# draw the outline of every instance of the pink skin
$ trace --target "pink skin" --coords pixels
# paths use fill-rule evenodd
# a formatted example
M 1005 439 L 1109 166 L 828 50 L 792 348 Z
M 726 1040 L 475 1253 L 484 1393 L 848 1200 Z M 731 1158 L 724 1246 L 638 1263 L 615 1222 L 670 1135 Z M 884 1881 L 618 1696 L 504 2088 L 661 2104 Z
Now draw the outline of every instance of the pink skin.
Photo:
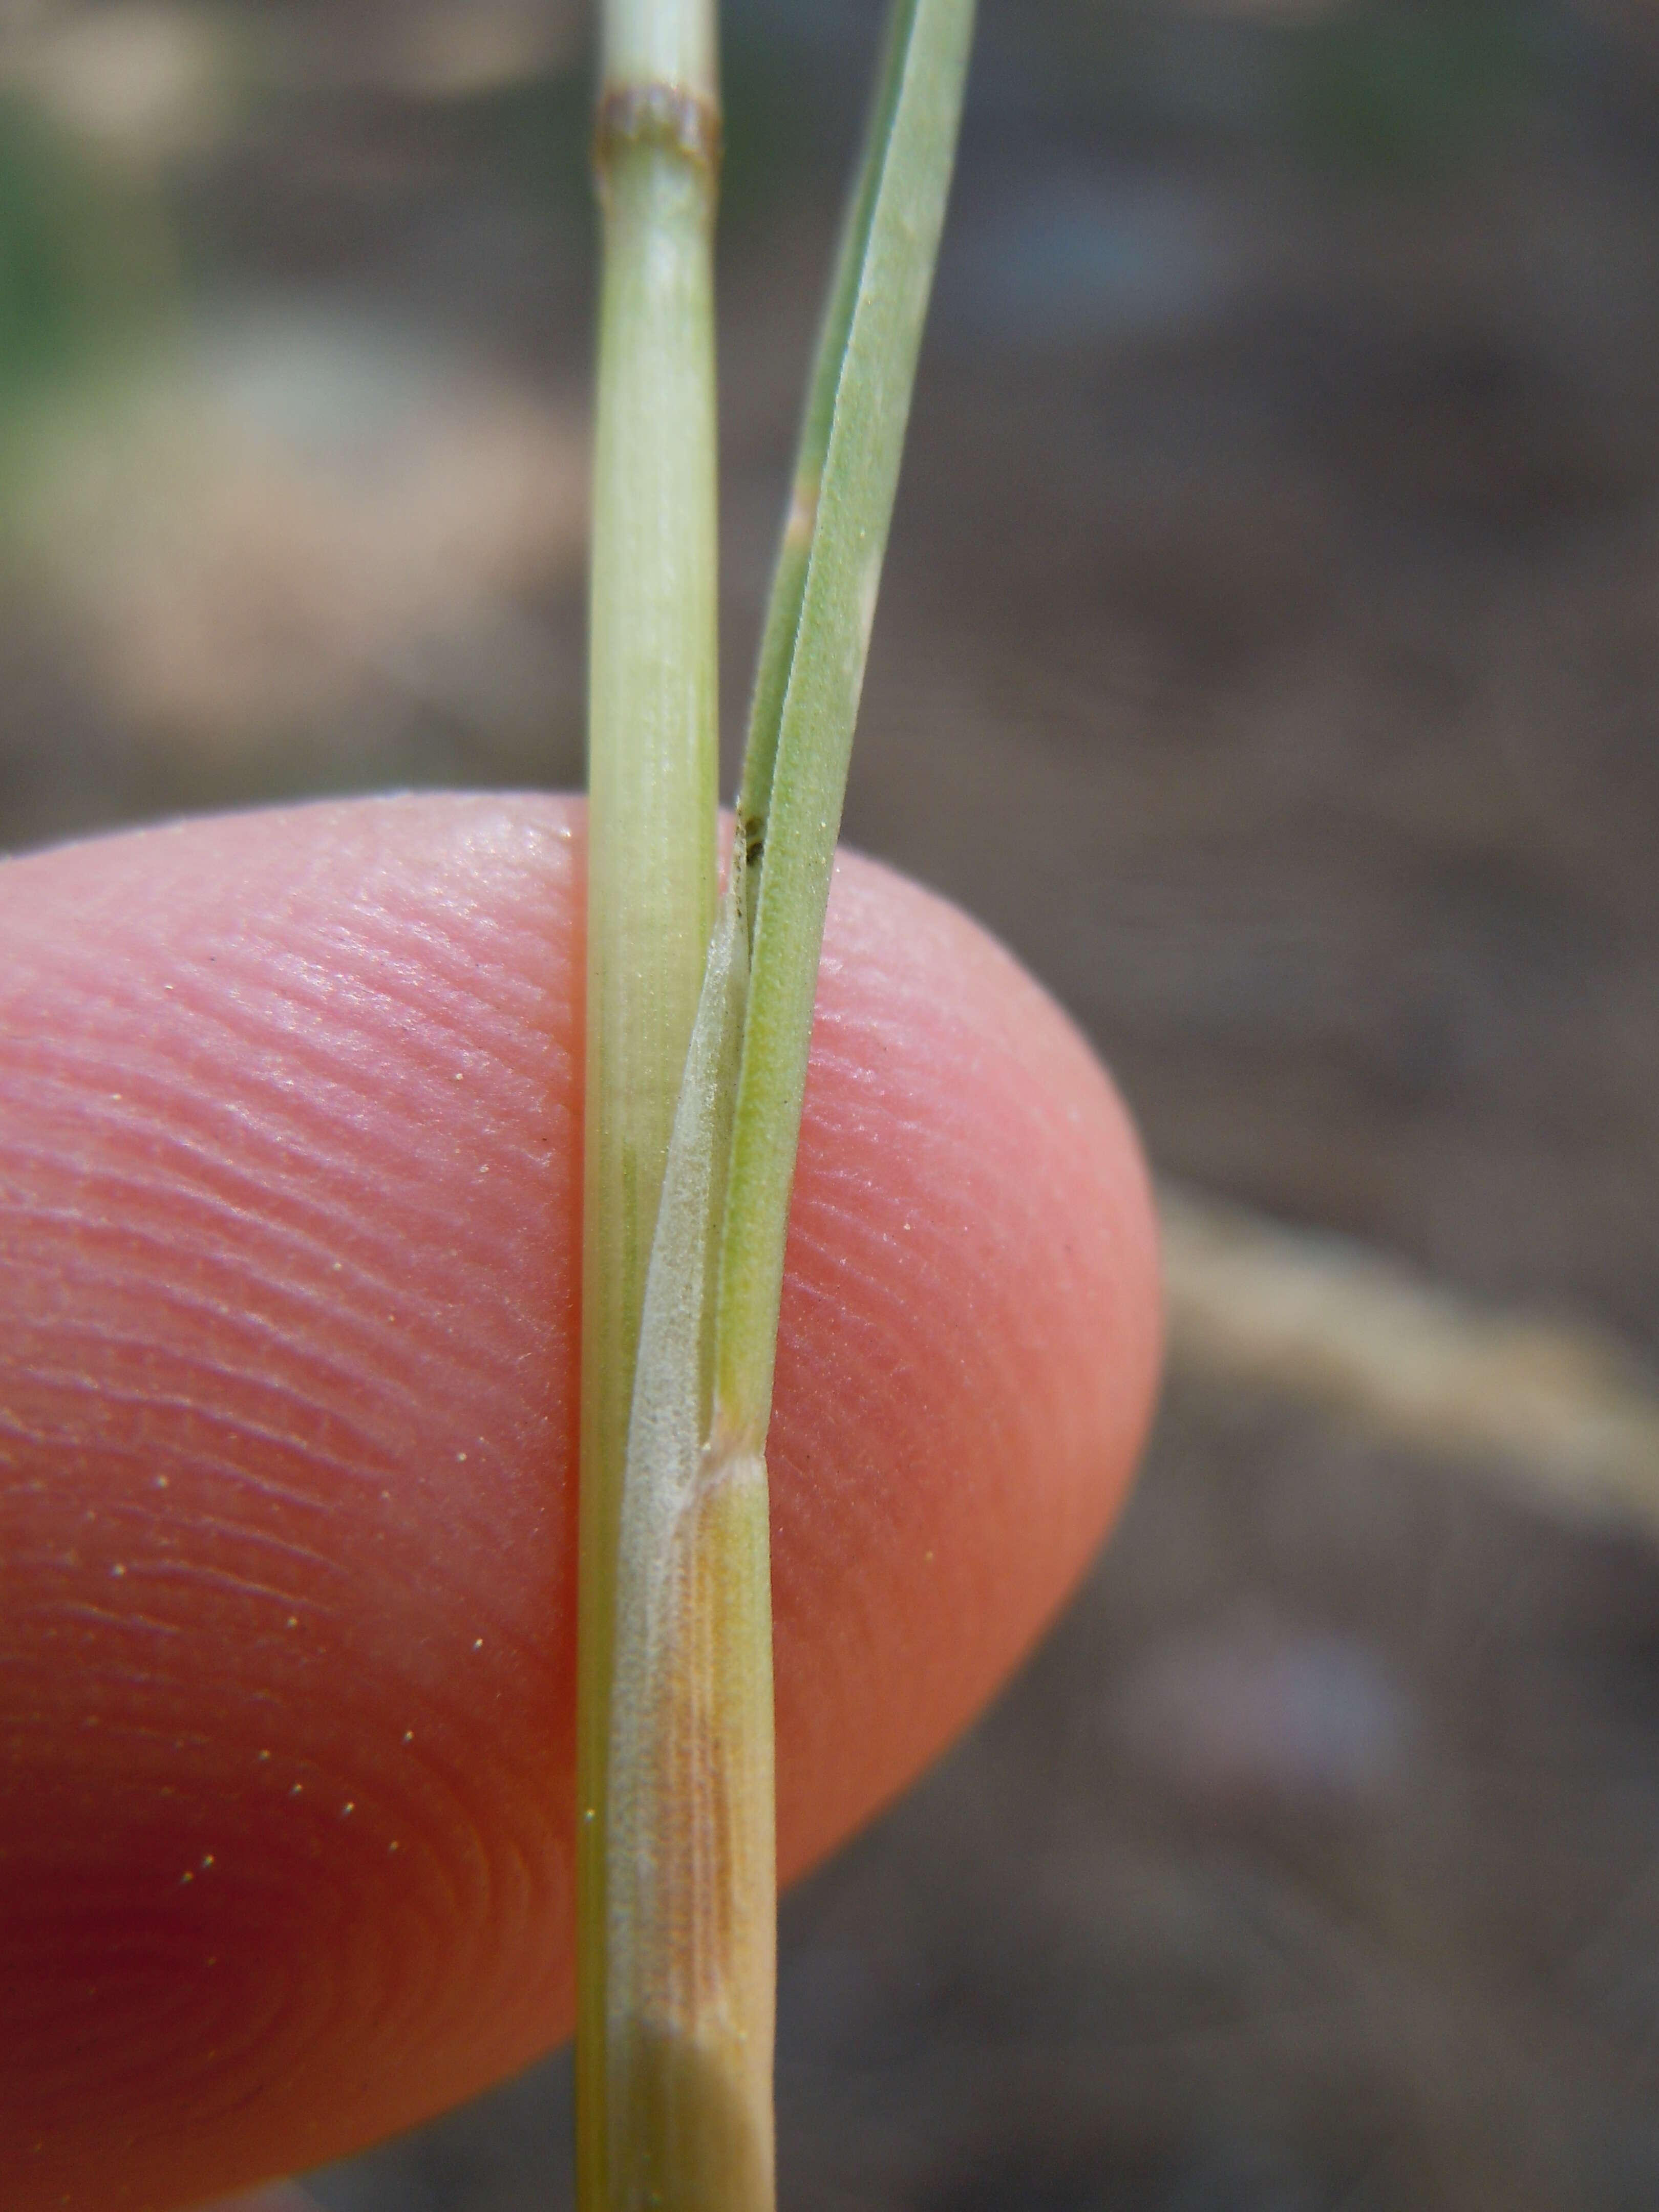
M 434 797 L 336 805 L 182 825 L 60 850 L 0 866 L 0 2163 L 9 2212 L 173 2207 L 351 2150 L 483 2087 L 566 2034 L 571 2017 L 574 1497 L 580 1211 L 583 809 L 565 799 Z M 782 1872 L 798 1873 L 899 1790 L 981 1705 L 1065 1599 L 1120 1504 L 1147 1422 L 1159 1346 L 1154 1231 L 1142 1162 L 1116 1094 L 1066 1019 L 1000 948 L 953 908 L 867 861 L 842 859 L 833 894 L 791 1231 L 772 1441 Z

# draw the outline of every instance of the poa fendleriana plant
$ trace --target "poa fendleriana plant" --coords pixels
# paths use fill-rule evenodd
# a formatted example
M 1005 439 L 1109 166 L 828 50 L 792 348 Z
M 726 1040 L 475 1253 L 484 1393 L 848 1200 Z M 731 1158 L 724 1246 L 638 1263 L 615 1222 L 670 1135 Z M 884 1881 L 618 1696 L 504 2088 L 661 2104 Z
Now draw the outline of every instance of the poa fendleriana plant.
M 775 1970 L 774 1760 L 766 1449 L 787 1216 L 830 867 L 920 343 L 957 134 L 974 0 L 893 0 L 866 142 L 826 307 L 756 684 L 733 851 L 723 895 L 717 878 L 716 482 L 713 242 L 720 138 L 715 0 L 605 0 L 596 150 L 604 245 L 592 588 L 587 1043 L 579 1662 L 578 2191 L 585 2212 L 762 2212 L 774 2202 L 772 2058 Z

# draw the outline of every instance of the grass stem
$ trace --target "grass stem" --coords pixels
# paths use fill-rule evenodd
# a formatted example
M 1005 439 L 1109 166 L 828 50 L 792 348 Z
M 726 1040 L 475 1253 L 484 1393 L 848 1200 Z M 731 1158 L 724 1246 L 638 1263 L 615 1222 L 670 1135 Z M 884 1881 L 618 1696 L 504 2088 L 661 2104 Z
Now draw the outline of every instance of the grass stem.
M 731 875 L 713 936 L 713 428 L 707 249 L 714 136 L 711 26 L 667 0 L 612 0 L 599 135 L 605 241 L 594 574 L 580 1717 L 582 1826 L 578 2081 L 579 2197 L 586 2212 L 771 2212 L 775 2190 L 771 2070 L 775 1995 L 775 1763 L 766 1446 L 787 1222 L 830 873 L 917 357 L 959 123 L 973 0 L 896 0 L 866 150 L 830 295 L 766 633 Z
M 608 0 L 595 150 L 603 242 L 590 637 L 590 796 L 578 1698 L 578 2195 L 585 2212 L 609 2206 L 605 2105 L 606 1835 L 617 1534 L 640 1318 L 669 1136 L 697 1003 L 715 903 L 717 752 L 715 396 L 712 252 L 719 134 L 714 0 Z

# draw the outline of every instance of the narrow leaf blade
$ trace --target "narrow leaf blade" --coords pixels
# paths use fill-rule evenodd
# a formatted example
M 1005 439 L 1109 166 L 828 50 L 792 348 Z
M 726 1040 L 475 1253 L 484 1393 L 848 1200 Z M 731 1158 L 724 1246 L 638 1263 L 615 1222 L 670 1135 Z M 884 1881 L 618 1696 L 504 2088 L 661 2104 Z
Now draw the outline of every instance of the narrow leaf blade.
M 749 723 L 738 819 L 752 867 L 761 858 L 781 724 L 805 595 L 836 404 L 869 247 L 870 234 L 892 132 L 918 0 L 896 0 L 887 21 L 877 82 L 854 191 L 848 208 L 813 364 L 792 485 L 791 498 L 768 605 Z
M 767 811 L 753 940 L 753 958 L 721 1261 L 715 1357 L 715 1437 L 762 1449 L 769 1413 L 785 1238 L 829 881 L 925 315 L 953 164 L 974 17 L 973 0 L 900 0 L 890 126 L 881 161 L 835 401 Z

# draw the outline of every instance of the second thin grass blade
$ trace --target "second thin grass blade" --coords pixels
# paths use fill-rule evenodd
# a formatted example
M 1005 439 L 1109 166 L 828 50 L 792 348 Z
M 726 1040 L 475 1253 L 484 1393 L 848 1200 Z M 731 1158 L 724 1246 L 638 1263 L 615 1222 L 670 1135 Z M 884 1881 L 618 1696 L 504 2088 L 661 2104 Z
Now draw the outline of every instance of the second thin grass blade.
M 815 989 L 831 866 L 921 343 L 954 160 L 975 13 L 973 0 L 897 0 L 869 161 L 873 187 L 811 530 L 811 548 L 770 775 L 754 779 L 765 816 L 744 826 L 761 857 L 752 939 L 753 958 L 722 1248 L 716 1331 L 714 1451 L 738 1455 L 763 1452 L 769 1414 L 788 1204 L 794 1169 Z M 765 695 L 757 692 L 755 746 L 769 744 Z M 809 463 L 817 422 L 809 410 L 803 457 Z M 787 544 L 777 591 L 789 591 Z M 833 307 L 825 342 L 838 336 Z
M 738 810 L 752 866 L 760 860 L 783 714 L 793 666 L 836 408 L 897 106 L 915 14 L 911 0 L 902 0 L 889 16 L 859 171 L 845 217 L 817 343 L 793 476 L 790 501 L 765 617 L 747 738 Z

